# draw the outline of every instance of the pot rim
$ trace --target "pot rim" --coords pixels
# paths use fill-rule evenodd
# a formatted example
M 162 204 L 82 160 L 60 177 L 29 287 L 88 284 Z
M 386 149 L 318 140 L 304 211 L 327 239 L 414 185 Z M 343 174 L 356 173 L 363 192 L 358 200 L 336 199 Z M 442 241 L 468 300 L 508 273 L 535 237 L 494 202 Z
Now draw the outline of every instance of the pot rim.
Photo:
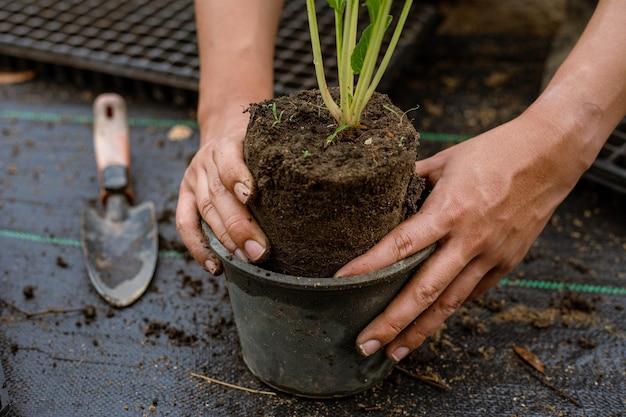
M 227 249 L 220 242 L 206 222 L 202 221 L 202 229 L 209 242 L 210 247 L 222 261 L 255 277 L 261 281 L 284 287 L 300 289 L 335 290 L 349 289 L 370 286 L 389 280 L 400 271 L 408 269 L 414 269 L 433 253 L 437 246 L 436 242 L 408 257 L 382 269 L 368 273 L 354 276 L 338 278 L 321 278 L 294 276 L 271 271 L 250 263 L 245 262 L 236 257 Z

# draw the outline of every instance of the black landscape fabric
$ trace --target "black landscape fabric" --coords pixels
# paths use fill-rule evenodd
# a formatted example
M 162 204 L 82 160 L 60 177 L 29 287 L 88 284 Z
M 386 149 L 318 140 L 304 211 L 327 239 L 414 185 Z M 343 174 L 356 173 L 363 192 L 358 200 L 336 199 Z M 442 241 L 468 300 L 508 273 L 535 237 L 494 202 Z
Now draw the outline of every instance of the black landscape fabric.
M 196 373 L 245 388 L 269 390 L 248 371 L 240 356 L 237 335 L 223 277 L 210 277 L 187 256 L 175 231 L 174 212 L 179 180 L 197 144 L 197 129 L 189 140 L 175 141 L 168 138 L 169 127 L 190 121 L 186 112 L 138 100 L 129 104 L 134 178 L 138 201 L 152 199 L 157 207 L 161 247 L 156 275 L 146 295 L 127 309 L 112 309 L 93 291 L 86 274 L 80 246 L 80 212 L 96 198 L 98 189 L 91 142 L 90 99 L 57 100 L 61 92 L 44 83 L 32 83 L 3 90 L 1 111 L 0 228 L 0 354 L 15 417 L 134 415 L 280 416 L 425 415 L 433 416 L 554 415 L 616 416 L 626 414 L 626 326 L 624 308 L 626 293 L 624 261 L 626 227 L 621 196 L 587 181 L 580 184 L 557 212 L 522 264 L 482 300 L 465 305 L 439 332 L 381 383 L 367 392 L 340 400 L 312 401 L 280 393 L 274 396 L 246 392 L 209 383 L 190 374 Z M 545 376 L 534 371 L 514 352 L 514 345 L 533 353 L 545 366 Z

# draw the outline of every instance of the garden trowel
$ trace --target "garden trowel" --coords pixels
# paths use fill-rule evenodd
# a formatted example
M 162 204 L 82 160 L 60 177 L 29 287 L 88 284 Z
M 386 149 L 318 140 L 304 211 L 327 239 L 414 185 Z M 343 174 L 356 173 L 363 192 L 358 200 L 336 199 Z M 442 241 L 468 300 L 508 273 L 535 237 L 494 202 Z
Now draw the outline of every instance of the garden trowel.
M 99 175 L 101 211 L 94 207 L 88 207 L 83 214 L 82 223 L 83 250 L 89 277 L 97 292 L 110 304 L 116 307 L 124 307 L 130 305 L 142 295 L 152 279 L 156 265 L 158 250 L 158 238 L 155 208 L 152 202 L 146 202 L 133 207 L 134 194 L 130 185 L 129 173 L 130 167 L 130 145 L 125 100 L 117 94 L 106 93 L 97 97 L 93 105 L 94 127 L 94 146 L 96 163 Z

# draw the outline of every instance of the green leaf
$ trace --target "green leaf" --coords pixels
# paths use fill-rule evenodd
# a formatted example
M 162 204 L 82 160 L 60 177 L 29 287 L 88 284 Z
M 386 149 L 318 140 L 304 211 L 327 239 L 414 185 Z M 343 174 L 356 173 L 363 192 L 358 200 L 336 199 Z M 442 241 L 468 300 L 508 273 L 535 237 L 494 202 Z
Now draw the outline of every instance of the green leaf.
M 377 19 L 378 13 L 382 5 L 387 0 L 366 0 L 365 5 L 367 7 L 371 24 L 373 24 Z
M 356 75 L 360 74 L 364 63 L 366 54 L 370 43 L 373 23 L 366 27 L 362 34 L 360 39 L 354 49 L 351 58 L 351 66 L 354 73 Z M 387 22 L 385 26 L 385 30 L 389 27 L 392 21 L 392 16 L 387 16 Z
M 337 13 L 342 14 L 345 8 L 346 2 L 346 0 L 327 0 L 328 3 L 330 7 L 334 9 Z
M 382 6 L 387 0 L 366 0 L 364 4 L 367 6 L 370 23 L 363 32 L 353 51 L 351 58 L 351 66 L 354 73 L 356 75 L 360 74 L 362 70 L 368 48 L 371 40 L 372 28 L 375 24 L 378 18 L 379 13 Z M 385 27 L 385 32 L 392 22 L 392 16 L 388 15 Z M 328 0 L 329 4 L 333 0 Z
M 352 127 L 352 125 L 348 124 L 344 124 L 340 126 L 333 132 L 333 133 L 326 138 L 326 144 L 330 144 L 336 137 L 340 132 L 348 128 Z
M 377 21 L 380 10 L 384 3 L 390 0 L 366 0 L 365 5 L 367 8 L 370 21 L 370 25 L 367 27 L 374 26 Z M 393 18 L 390 14 L 387 17 L 387 21 L 385 25 L 385 32 L 389 27 Z
M 360 74 L 364 63 L 366 54 L 369 46 L 369 42 L 371 38 L 372 26 L 369 24 L 363 32 L 360 39 L 353 50 L 351 57 L 351 65 L 353 73 L 356 75 Z

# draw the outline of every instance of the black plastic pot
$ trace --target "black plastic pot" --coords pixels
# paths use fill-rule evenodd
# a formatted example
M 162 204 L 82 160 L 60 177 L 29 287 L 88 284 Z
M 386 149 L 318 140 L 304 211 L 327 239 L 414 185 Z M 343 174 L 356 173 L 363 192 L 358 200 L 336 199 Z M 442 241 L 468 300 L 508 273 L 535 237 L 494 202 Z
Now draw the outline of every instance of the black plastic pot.
M 239 336 L 244 360 L 251 372 L 267 384 L 279 390 L 304 397 L 321 398 L 340 397 L 358 393 L 371 387 L 387 377 L 394 365 L 381 351 L 367 358 L 360 356 L 355 346 L 356 337 L 363 328 L 382 311 L 434 249 L 433 245 L 404 260 L 377 272 L 346 278 L 305 278 L 275 273 L 244 262 L 233 256 L 218 240 L 207 225 L 202 226 L 212 249 L 223 262 L 230 299 Z

